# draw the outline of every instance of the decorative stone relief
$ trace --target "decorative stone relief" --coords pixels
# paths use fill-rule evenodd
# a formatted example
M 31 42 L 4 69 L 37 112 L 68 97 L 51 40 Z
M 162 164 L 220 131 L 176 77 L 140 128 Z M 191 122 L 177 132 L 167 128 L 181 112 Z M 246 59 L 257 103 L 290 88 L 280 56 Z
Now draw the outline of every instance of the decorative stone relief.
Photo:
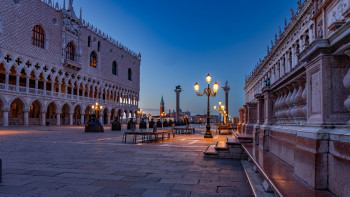
M 79 25 L 68 18 L 65 18 L 64 21 L 64 25 L 66 30 L 74 34 L 79 36 L 81 33 L 81 27 Z
M 317 38 L 323 38 L 323 22 L 321 19 L 317 24 Z
M 342 21 L 344 17 L 343 18 L 343 14 L 349 7 L 349 3 L 348 5 L 347 0 L 342 0 L 329 12 L 330 14 L 330 16 L 328 20 L 328 24 L 333 24 L 334 22 L 338 22 Z

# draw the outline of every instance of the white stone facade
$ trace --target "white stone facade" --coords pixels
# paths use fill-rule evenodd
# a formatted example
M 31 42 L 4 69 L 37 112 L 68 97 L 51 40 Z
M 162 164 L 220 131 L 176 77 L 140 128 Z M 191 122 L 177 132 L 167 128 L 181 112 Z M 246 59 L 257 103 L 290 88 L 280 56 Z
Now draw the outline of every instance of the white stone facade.
M 239 110 L 240 116 L 238 127 L 239 132 L 253 135 L 254 142 L 261 149 L 272 153 L 294 168 L 294 174 L 315 189 L 326 189 L 338 196 L 347 196 L 350 191 L 350 124 L 350 38 L 350 0 L 300 0 L 296 15 L 291 8 L 291 22 L 282 29 L 275 36 L 275 40 L 268 48 L 267 56 L 260 60 L 254 70 L 246 78 L 245 92 L 246 102 L 243 108 Z
M 109 124 L 114 117 L 136 117 L 138 108 L 140 85 L 140 69 L 141 55 L 135 53 L 88 23 L 76 16 L 70 1 L 67 9 L 58 5 L 53 5 L 51 1 L 32 0 L 28 1 L 1 0 L 0 5 L 0 122 L 3 126 L 14 125 L 51 124 L 56 125 L 67 124 L 71 125 L 85 123 L 91 112 L 91 106 L 97 102 L 105 108 L 98 114 L 103 123 Z M 34 45 L 32 39 L 34 26 L 40 26 L 44 32 L 44 47 L 42 48 Z M 74 58 L 69 58 L 67 54 L 67 47 L 70 42 L 74 44 Z M 96 53 L 96 67 L 90 65 L 91 53 Z M 113 64 L 116 68 L 112 71 Z

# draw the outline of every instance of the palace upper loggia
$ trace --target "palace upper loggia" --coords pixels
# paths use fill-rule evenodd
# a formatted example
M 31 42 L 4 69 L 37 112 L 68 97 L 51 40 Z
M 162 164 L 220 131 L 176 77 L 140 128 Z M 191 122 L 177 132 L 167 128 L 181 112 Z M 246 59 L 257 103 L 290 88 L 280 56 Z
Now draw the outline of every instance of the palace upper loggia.
M 253 134 L 255 144 L 259 145 L 260 149 L 269 151 L 293 167 L 295 175 L 312 187 L 318 189 L 327 189 L 338 196 L 348 196 L 350 192 L 350 127 L 349 123 L 350 117 L 350 56 L 350 0 L 306 0 L 302 2 L 300 0 L 297 10 L 290 9 L 291 15 L 279 29 L 267 49 L 267 56 L 259 60 L 252 72 L 246 77 L 245 86 L 245 105 L 239 111 L 239 118 L 238 131 L 242 133 Z
M 82 19 L 82 11 L 77 15 L 73 7 L 73 1 L 65 2 L 61 5 L 45 0 L 1 0 L 0 5 L 0 125 L 6 126 L 11 125 L 65 125 L 84 124 L 92 111 L 91 107 L 97 102 L 104 107 L 99 113 L 99 118 L 103 123 L 108 124 L 116 117 L 137 117 L 140 85 L 140 69 L 141 53 L 137 54 L 86 21 Z M 110 21 L 111 25 L 117 25 Z

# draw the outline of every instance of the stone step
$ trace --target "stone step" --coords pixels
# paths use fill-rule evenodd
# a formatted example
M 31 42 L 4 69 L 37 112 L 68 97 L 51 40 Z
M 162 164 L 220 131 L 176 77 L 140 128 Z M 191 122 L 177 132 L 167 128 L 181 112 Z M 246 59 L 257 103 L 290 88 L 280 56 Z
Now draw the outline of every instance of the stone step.
M 222 150 L 228 150 L 227 144 L 223 141 L 217 141 L 216 145 L 215 146 L 215 150 L 219 151 Z
M 226 140 L 226 144 L 229 145 L 240 145 L 241 144 L 237 137 L 228 137 Z
M 238 139 L 240 142 L 241 143 L 252 143 L 253 141 L 253 135 L 251 134 L 245 134 L 237 133 L 238 132 L 234 133 L 234 134 Z
M 241 160 L 242 165 L 246 175 L 249 183 L 251 187 L 255 197 L 273 197 L 277 196 L 273 193 L 269 193 L 265 191 L 262 185 L 264 181 L 264 180 L 262 176 L 258 171 L 254 170 L 254 166 L 252 163 L 245 160 Z
M 209 145 L 204 152 L 204 155 L 215 155 L 215 156 L 219 153 L 216 152 L 215 145 Z

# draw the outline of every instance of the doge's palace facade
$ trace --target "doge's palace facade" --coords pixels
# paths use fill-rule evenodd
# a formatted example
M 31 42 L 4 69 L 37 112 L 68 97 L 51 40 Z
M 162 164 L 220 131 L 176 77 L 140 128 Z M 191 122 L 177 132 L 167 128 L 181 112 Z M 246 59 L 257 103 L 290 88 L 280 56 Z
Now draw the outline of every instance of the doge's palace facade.
M 285 19 L 285 26 L 281 28 L 267 49 L 267 56 L 258 62 L 257 66 L 246 78 L 245 92 L 246 104 L 239 111 L 240 117 L 237 131 L 241 133 L 253 134 L 254 143 L 261 149 L 272 153 L 290 165 L 294 167 L 294 174 L 315 189 L 327 189 L 338 196 L 348 196 L 350 192 L 349 184 L 350 170 L 350 128 L 349 124 L 350 116 L 350 28 L 350 0 L 306 0 L 298 3 L 298 8 L 295 12 L 292 8 L 289 25 Z
M 104 107 L 99 113 L 100 120 L 108 125 L 114 117 L 137 117 L 140 85 L 140 69 L 141 53 L 137 54 L 84 20 L 81 15 L 77 17 L 73 7 L 73 0 L 69 0 L 67 7 L 65 1 L 62 6 L 49 0 L 0 0 L 0 125 L 4 126 L 13 125 L 62 125 L 85 124 L 91 112 L 91 106 L 97 102 Z

